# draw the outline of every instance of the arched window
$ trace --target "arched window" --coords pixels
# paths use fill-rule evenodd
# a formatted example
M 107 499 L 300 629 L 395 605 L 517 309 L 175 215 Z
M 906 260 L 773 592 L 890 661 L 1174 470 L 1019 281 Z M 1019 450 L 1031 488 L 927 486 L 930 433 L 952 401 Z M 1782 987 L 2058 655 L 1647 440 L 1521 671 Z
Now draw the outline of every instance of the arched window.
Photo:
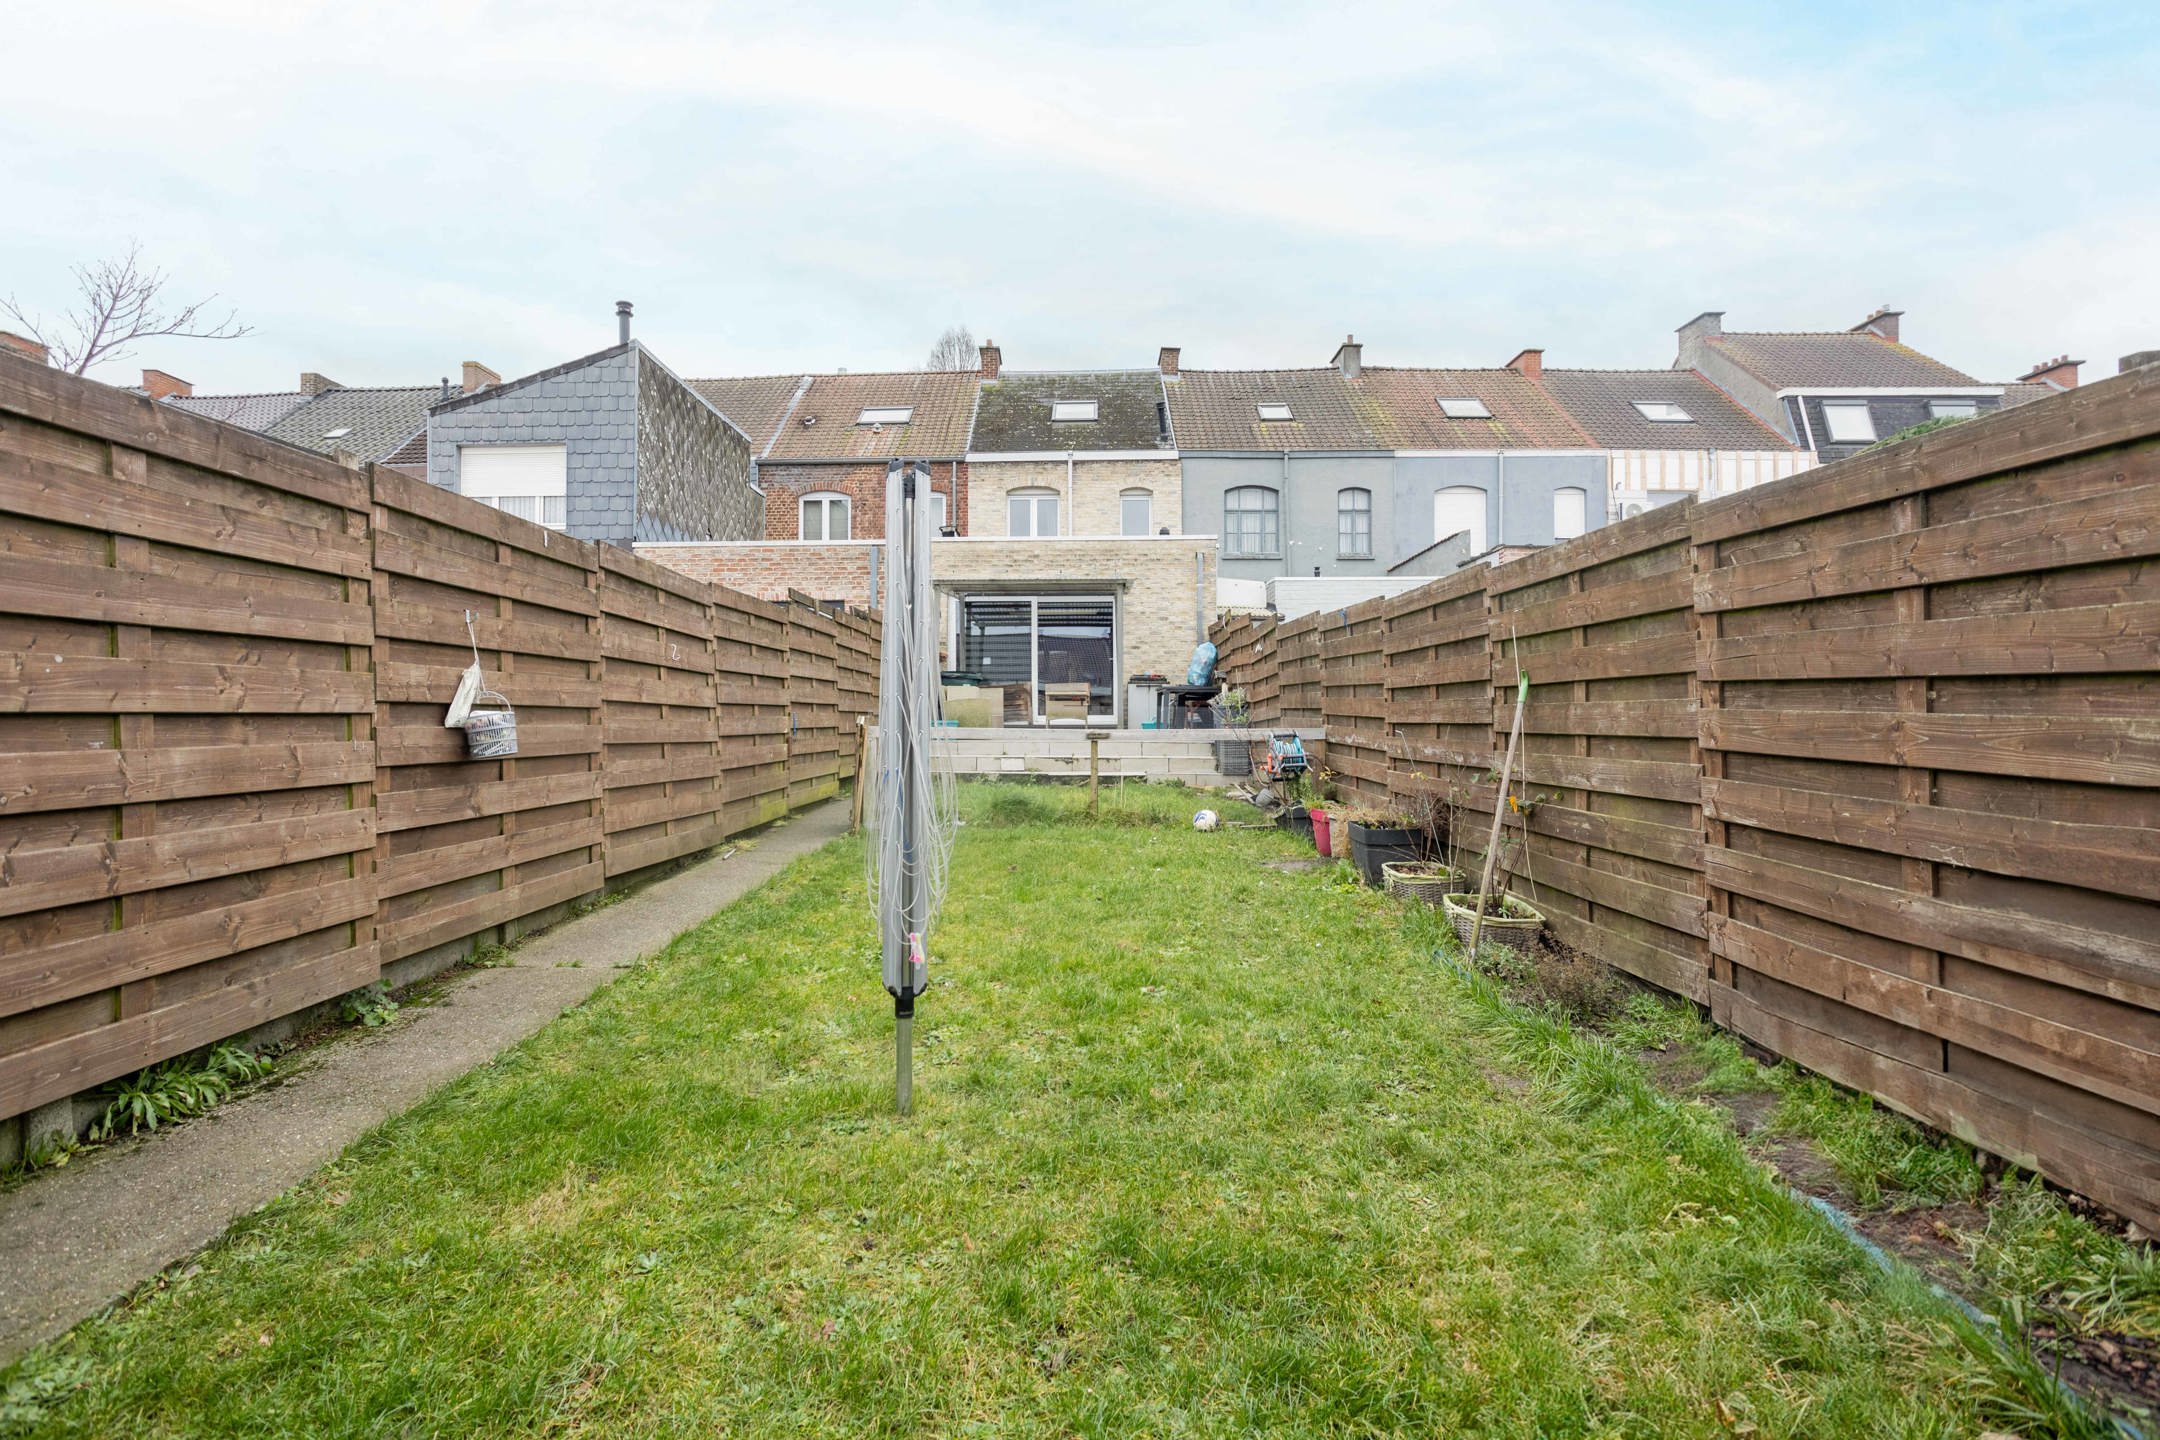
M 1151 532 L 1151 514 L 1152 492 L 1144 488 L 1129 488 L 1122 491 L 1120 496 L 1121 516 L 1121 534 L 1125 536 L 1148 536 Z
M 1017 538 L 1050 537 L 1059 534 L 1058 495 L 1056 490 L 1031 488 L 1008 492 L 1008 535 Z
M 1242 486 L 1226 490 L 1224 498 L 1224 523 L 1222 537 L 1222 554 L 1236 558 L 1274 557 L 1281 553 L 1279 497 L 1275 488 L 1260 486 Z
M 811 541 L 845 540 L 850 538 L 850 502 L 847 496 L 832 492 L 816 492 L 802 496 L 800 503 L 800 517 L 799 534 L 801 539 Z
M 1369 559 L 1372 555 L 1372 497 L 1370 489 L 1351 487 L 1338 490 L 1338 558 Z
M 1556 541 L 1577 537 L 1585 533 L 1587 526 L 1587 494 L 1583 488 L 1564 487 L 1555 490 L 1553 496 L 1553 528 Z
M 1434 511 L 1434 534 L 1437 541 L 1462 532 L 1468 532 L 1470 554 L 1482 554 L 1486 548 L 1487 495 L 1482 488 L 1457 486 L 1440 490 L 1435 494 Z

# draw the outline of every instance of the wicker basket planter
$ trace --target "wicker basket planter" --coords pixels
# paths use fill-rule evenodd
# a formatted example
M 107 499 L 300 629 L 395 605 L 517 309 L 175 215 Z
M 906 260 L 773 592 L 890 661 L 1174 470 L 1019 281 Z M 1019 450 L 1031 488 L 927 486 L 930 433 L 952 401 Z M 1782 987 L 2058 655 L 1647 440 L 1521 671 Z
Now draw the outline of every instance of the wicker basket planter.
M 1481 938 L 1515 951 L 1524 951 L 1533 944 L 1545 923 L 1542 915 L 1517 897 L 1504 894 L 1496 897 L 1498 910 L 1485 916 Z M 1448 893 L 1443 899 L 1444 911 L 1463 946 L 1469 948 L 1477 921 L 1475 893 Z
M 1430 905 L 1440 905 L 1446 894 L 1459 888 L 1466 878 L 1442 863 L 1427 861 L 1386 861 L 1382 865 L 1385 889 L 1390 894 L 1416 899 Z

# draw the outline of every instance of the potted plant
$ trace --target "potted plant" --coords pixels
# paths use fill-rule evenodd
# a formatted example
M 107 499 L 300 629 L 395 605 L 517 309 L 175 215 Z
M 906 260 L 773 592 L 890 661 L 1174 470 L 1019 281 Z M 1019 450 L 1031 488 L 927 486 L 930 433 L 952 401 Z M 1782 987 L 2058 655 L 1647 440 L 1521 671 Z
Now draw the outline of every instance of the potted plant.
M 1441 861 L 1418 860 L 1414 861 L 1385 861 L 1382 866 L 1385 888 L 1389 894 L 1413 898 L 1430 905 L 1441 905 L 1445 894 L 1464 889 L 1466 878 Z
M 1385 806 L 1359 806 L 1344 809 L 1343 816 L 1347 819 L 1352 863 L 1368 885 L 1378 888 L 1384 883 L 1383 865 L 1391 861 L 1418 861 L 1429 854 L 1429 834 L 1419 818 L 1392 804 Z
M 1480 942 L 1489 941 L 1518 952 L 1529 948 L 1545 925 L 1542 914 L 1517 897 L 1501 890 L 1484 897 L 1485 916 L 1481 928 L 1477 924 L 1479 896 L 1475 893 L 1448 893 L 1443 898 L 1444 912 L 1466 951 L 1471 945 L 1473 934 L 1479 934 Z

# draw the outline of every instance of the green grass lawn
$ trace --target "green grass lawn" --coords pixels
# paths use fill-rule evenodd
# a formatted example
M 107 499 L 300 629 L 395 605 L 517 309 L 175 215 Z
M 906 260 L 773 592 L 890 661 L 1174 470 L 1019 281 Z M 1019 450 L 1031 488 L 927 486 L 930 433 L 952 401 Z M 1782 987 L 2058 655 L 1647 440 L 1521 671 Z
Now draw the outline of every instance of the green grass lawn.
M 392 1123 L 183 1271 L 0 1378 L 19 1427 L 49 1435 L 1224 1436 L 1241 1435 L 1974 1436 L 1998 1398 L 1913 1286 L 1883 1277 L 1761 1176 L 1706 1108 L 1658 1101 L 1605 1050 L 1518 1014 L 1438 959 L 1431 921 L 1320 873 L 1268 869 L 1300 848 L 1274 831 L 1191 832 L 1193 797 L 1161 788 L 1106 797 L 1103 821 L 1078 824 L 1074 793 L 972 788 L 918 1032 L 916 1115 L 891 1114 L 891 1007 L 879 984 L 858 843 L 842 842 L 799 864 L 513 1052 Z

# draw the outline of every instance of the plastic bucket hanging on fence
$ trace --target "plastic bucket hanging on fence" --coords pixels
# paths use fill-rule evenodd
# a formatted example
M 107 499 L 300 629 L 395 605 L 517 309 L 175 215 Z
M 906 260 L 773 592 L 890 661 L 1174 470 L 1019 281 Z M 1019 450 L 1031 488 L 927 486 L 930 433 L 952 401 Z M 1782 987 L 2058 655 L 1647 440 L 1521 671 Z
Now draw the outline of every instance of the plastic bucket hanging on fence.
M 485 688 L 471 611 L 464 613 L 475 660 L 462 675 L 444 723 L 446 728 L 462 728 L 466 734 L 468 757 L 476 759 L 492 759 L 516 756 L 518 748 L 515 712 L 505 696 Z M 474 708 L 482 701 L 493 702 L 484 708 Z

